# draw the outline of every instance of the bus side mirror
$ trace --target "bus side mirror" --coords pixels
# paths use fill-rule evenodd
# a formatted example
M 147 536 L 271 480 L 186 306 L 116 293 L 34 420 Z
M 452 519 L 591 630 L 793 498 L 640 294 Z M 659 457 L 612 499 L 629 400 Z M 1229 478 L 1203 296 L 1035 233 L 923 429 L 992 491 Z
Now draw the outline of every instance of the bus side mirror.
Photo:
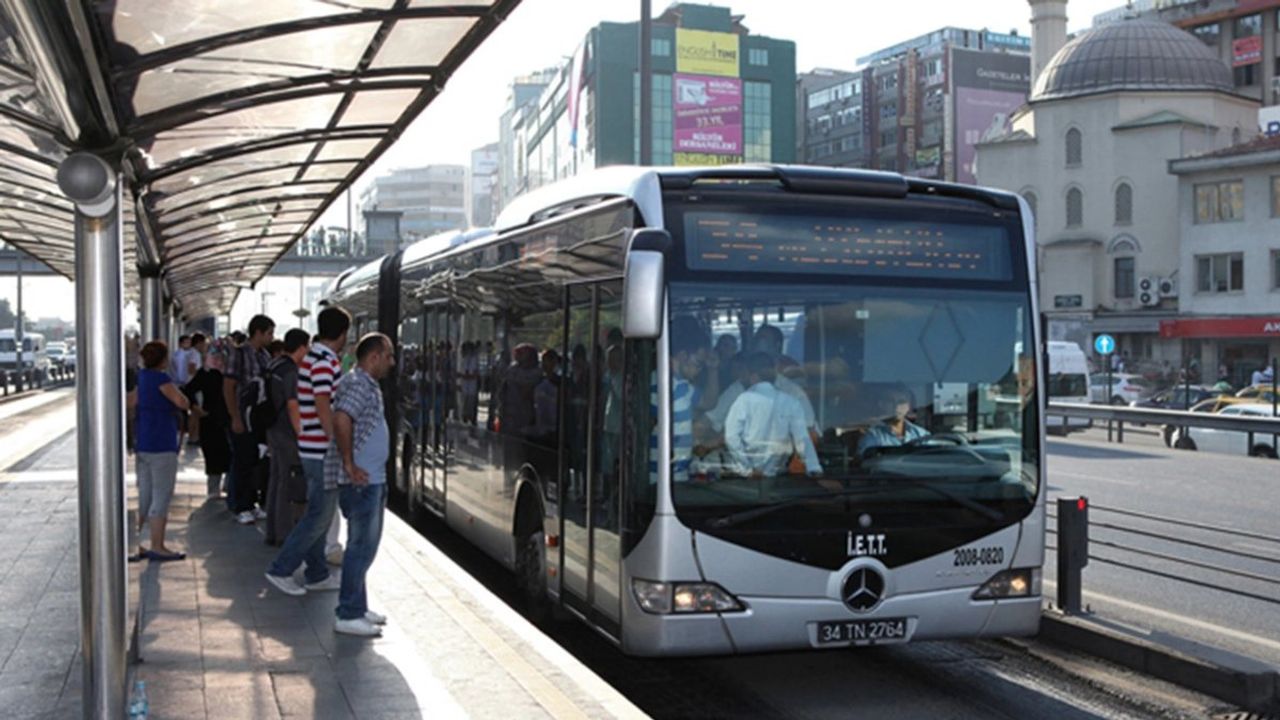
M 624 268 L 622 329 L 624 337 L 630 339 L 656 339 L 661 335 L 663 316 L 665 250 L 671 242 L 670 236 L 665 230 L 645 229 L 636 232 L 632 237 Z

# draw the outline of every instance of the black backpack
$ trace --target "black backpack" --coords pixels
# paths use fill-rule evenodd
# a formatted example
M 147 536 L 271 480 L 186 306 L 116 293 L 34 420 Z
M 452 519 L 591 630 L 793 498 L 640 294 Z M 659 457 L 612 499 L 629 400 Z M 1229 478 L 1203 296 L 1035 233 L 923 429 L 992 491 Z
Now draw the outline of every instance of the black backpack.
M 278 411 L 271 401 L 270 390 L 270 383 L 274 368 L 278 365 L 278 361 L 271 361 L 258 375 L 241 381 L 239 389 L 239 399 L 240 411 L 245 423 L 246 432 L 250 434 L 259 442 L 265 442 L 266 431 L 277 420 Z M 253 352 L 251 347 L 246 352 Z

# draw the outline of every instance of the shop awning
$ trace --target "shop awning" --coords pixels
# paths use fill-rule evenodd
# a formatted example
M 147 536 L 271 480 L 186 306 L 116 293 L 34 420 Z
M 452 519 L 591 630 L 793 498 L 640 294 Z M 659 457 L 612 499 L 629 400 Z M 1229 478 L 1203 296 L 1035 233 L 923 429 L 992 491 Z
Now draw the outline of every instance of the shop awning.
M 0 7 L 0 236 L 69 277 L 73 274 L 71 207 L 53 183 L 57 164 L 71 149 L 88 149 L 120 162 L 128 183 L 126 204 L 136 216 L 127 231 L 126 247 L 140 249 L 139 263 L 161 269 L 169 290 L 189 319 L 228 312 L 239 290 L 258 281 L 322 213 L 406 128 L 441 91 L 452 74 L 520 0 L 116 0 L 112 2 L 7 0 Z

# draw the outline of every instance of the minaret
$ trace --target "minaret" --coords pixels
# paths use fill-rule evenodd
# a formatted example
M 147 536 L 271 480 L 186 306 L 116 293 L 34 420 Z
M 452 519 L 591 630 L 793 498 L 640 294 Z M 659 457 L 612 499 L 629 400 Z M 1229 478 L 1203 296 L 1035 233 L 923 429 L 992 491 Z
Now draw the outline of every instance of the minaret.
M 1031 86 L 1034 90 L 1040 74 L 1057 52 L 1067 43 L 1067 0 L 1028 0 L 1032 14 L 1031 20 L 1032 30 L 1032 73 Z

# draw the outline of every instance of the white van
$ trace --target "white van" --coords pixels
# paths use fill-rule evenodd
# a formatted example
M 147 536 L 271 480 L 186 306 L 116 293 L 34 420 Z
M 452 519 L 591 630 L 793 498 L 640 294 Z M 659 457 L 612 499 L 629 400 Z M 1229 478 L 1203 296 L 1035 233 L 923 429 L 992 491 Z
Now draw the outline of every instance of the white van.
M 1048 346 L 1048 365 L 1047 396 L 1048 402 L 1069 402 L 1086 404 L 1090 402 L 1090 380 L 1087 359 L 1083 350 L 1076 343 L 1063 341 L 1049 341 Z M 1070 417 L 1066 418 L 1051 416 L 1045 419 L 1047 432 L 1065 434 L 1071 431 L 1087 429 L 1093 424 L 1088 418 Z
M 38 371 L 48 372 L 50 367 L 50 361 L 46 353 L 46 345 L 44 336 L 38 333 L 26 332 L 23 336 L 23 366 Z M 10 370 L 17 369 L 17 349 L 14 328 L 0 330 L 0 368 Z

